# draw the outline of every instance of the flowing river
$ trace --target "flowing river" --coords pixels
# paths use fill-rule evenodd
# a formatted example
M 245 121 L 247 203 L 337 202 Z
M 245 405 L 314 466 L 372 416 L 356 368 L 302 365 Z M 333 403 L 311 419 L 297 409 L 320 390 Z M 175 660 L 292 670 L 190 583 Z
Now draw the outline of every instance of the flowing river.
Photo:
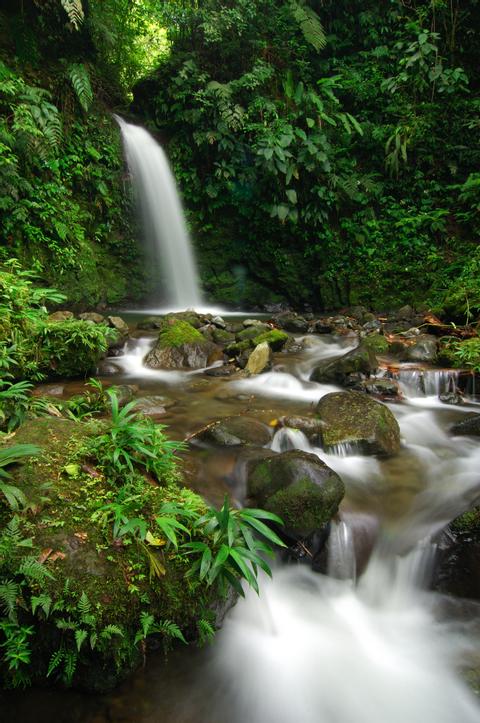
M 162 653 L 152 654 L 146 666 L 108 696 L 43 690 L 13 695 L 3 702 L 4 720 L 94 723 L 470 723 L 480 721 L 480 702 L 465 682 L 468 671 L 480 669 L 480 603 L 432 592 L 441 529 L 476 500 L 480 492 L 480 445 L 472 437 L 454 437 L 448 431 L 452 423 L 474 408 L 474 401 L 459 407 L 440 403 L 438 394 L 453 384 L 454 375 L 434 370 L 415 376 L 407 367 L 398 374 L 405 401 L 389 405 L 400 424 L 403 448 L 397 457 L 385 460 L 354 454 L 347 446 L 330 455 L 312 446 L 300 431 L 283 428 L 276 432 L 270 445 L 276 451 L 297 448 L 316 454 L 341 475 L 347 491 L 338 520 L 333 523 L 328 546 L 328 575 L 312 571 L 308 563 L 277 564 L 272 579 L 262 579 L 260 597 L 251 591 L 231 609 L 213 644 L 202 649 L 178 648 L 165 659 Z M 183 438 L 210 421 L 226 415 L 246 413 L 267 422 L 286 414 L 308 414 L 322 396 L 336 388 L 307 381 L 312 368 L 320 359 L 342 354 L 357 344 L 355 340 L 313 336 L 304 337 L 304 350 L 295 354 L 277 354 L 273 371 L 248 379 L 230 379 L 199 373 L 148 371 L 141 364 L 154 339 L 146 335 L 129 341 L 123 356 L 111 360 L 122 370 L 108 382 L 137 384 L 137 396 L 156 395 L 166 414 L 159 420 L 169 425 L 171 437 Z M 227 491 L 235 500 L 239 472 L 235 464 L 235 449 L 189 452 L 185 463 L 188 482 L 212 502 L 220 503 Z

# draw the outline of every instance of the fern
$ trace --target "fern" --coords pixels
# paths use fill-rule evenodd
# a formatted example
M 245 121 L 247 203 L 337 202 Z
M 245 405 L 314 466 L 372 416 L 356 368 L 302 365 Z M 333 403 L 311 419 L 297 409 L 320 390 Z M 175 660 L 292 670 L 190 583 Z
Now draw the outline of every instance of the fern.
M 60 0 L 61 4 L 67 15 L 71 24 L 75 30 L 79 30 L 84 20 L 84 13 L 82 4 L 81 0 Z
M 8 616 L 10 620 L 15 620 L 16 617 L 15 612 L 17 603 L 17 599 L 20 591 L 18 584 L 12 580 L 5 580 L 0 586 L 0 604 Z
M 199 635 L 200 645 L 212 641 L 215 635 L 215 629 L 209 621 L 202 618 L 203 619 L 198 620 L 196 624 Z
M 75 639 L 78 653 L 79 653 L 84 642 L 88 636 L 88 632 L 83 629 L 79 629 L 75 631 Z
M 27 556 L 23 561 L 19 569 L 19 573 L 24 575 L 25 578 L 40 583 L 44 582 L 46 578 L 54 579 L 54 576 L 33 556 Z
M 69 66 L 68 71 L 68 76 L 79 102 L 84 111 L 87 113 L 93 100 L 93 94 L 88 71 L 85 65 L 80 63 L 76 63 Z
M 82 616 L 86 616 L 90 613 L 91 609 L 91 604 L 85 592 L 82 592 L 82 594 L 78 603 L 78 609 L 80 613 Z
M 303 34 L 306 41 L 309 42 L 318 52 L 326 46 L 326 36 L 320 19 L 313 9 L 306 5 L 300 0 L 291 0 L 290 6 L 293 16 L 297 22 Z
M 155 632 L 161 633 L 165 636 L 169 638 L 181 640 L 183 643 L 188 644 L 184 637 L 180 629 L 177 624 L 169 620 L 165 620 L 155 624 Z
M 113 624 L 109 624 L 101 631 L 100 636 L 105 639 L 110 639 L 113 635 L 117 635 L 124 638 L 124 634 L 122 630 L 119 626 Z
M 34 615 L 38 607 L 42 609 L 46 617 L 48 618 L 51 609 L 52 603 L 52 598 L 47 594 L 44 593 L 38 596 L 31 596 L 31 606 L 32 612 Z
M 59 649 L 53 653 L 50 659 L 47 671 L 47 677 L 49 677 L 59 666 L 64 658 L 65 653 L 63 649 Z

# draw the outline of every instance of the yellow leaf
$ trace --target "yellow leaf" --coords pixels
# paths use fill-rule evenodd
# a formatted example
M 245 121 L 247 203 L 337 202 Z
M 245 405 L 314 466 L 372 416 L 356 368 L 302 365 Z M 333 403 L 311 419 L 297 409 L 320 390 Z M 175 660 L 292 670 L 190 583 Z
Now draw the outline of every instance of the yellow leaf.
M 164 546 L 166 543 L 165 539 L 153 536 L 149 530 L 145 536 L 145 540 L 149 545 L 154 546 Z
M 69 464 L 64 467 L 64 470 L 68 476 L 72 477 L 76 477 L 79 473 L 81 468 L 79 464 Z

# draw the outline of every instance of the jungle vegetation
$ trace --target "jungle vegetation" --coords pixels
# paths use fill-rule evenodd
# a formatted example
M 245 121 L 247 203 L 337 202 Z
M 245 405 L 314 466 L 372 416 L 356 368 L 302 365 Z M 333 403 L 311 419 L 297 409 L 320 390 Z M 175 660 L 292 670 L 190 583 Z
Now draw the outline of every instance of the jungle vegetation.
M 425 304 L 459 318 L 480 308 L 478 233 L 480 104 L 478 78 L 480 8 L 477 0 L 390 0 L 386 3 L 318 0 L 255 0 L 188 2 L 152 0 L 27 0 L 21 4 L 7 0 L 0 11 L 0 224 L 2 258 L 16 257 L 40 271 L 78 305 L 113 304 L 148 293 L 117 131 L 111 119 L 112 109 L 148 126 L 166 146 L 183 193 L 200 258 L 203 283 L 212 298 L 235 305 L 285 301 L 295 306 L 336 307 L 357 303 L 382 309 L 404 303 Z

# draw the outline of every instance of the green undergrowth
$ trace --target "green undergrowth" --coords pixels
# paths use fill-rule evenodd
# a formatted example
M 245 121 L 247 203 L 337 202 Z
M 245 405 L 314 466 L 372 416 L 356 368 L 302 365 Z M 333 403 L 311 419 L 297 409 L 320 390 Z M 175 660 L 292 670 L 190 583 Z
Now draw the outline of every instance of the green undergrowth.
M 16 260 L 11 259 L 0 268 L 0 376 L 4 379 L 39 380 L 55 376 L 72 377 L 85 376 L 94 370 L 99 361 L 106 353 L 109 346 L 118 340 L 118 332 L 104 324 L 91 324 L 83 320 L 49 321 L 47 305 L 65 302 L 65 296 L 54 289 L 44 287 L 40 278 L 32 270 L 24 270 Z
M 440 357 L 443 362 L 447 363 L 456 368 L 464 368 L 469 369 L 475 372 L 480 372 L 480 338 L 479 336 L 462 340 L 455 337 L 445 337 L 441 340 Z
M 258 591 L 256 576 L 259 567 L 270 572 L 263 554 L 271 554 L 270 543 L 283 544 L 263 521 L 281 522 L 276 516 L 260 510 L 232 510 L 227 501 L 219 511 L 209 507 L 200 496 L 182 486 L 177 455 L 184 445 L 169 440 L 163 427 L 135 413 L 133 401 L 120 409 L 115 391 L 109 390 L 110 417 L 103 419 L 80 420 L 42 417 L 25 421 L 4 443 L 0 456 L 0 475 L 11 488 L 0 502 L 0 670 L 3 688 L 48 681 L 100 690 L 109 688 L 145 659 L 151 640 L 168 648 L 172 642 L 205 641 L 214 635 L 217 614 L 230 590 L 243 594 L 242 579 Z

